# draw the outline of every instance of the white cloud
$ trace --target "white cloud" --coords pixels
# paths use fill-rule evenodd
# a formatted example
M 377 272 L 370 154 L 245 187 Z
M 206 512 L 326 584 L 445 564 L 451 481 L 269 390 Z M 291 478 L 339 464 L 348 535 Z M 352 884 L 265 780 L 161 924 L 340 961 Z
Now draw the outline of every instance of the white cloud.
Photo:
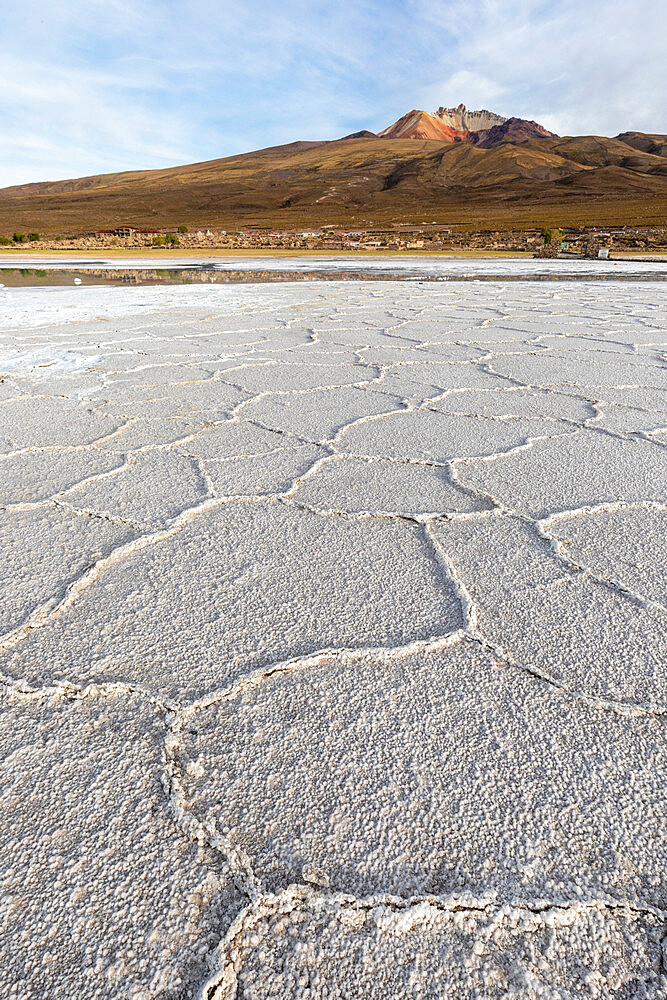
M 455 106 L 463 102 L 470 109 L 490 109 L 490 106 L 502 101 L 504 96 L 503 87 L 496 81 L 481 73 L 465 69 L 456 71 L 444 80 L 425 89 L 422 103 L 425 105 L 425 109 L 431 111 L 442 105 L 446 101 L 450 102 L 446 106 Z
M 667 130 L 663 95 L 667 87 L 663 42 L 667 29 L 667 6 L 657 0 L 390 0 L 340 0 L 337 4 L 316 0 L 158 0 L 25 0 L 21 4 L 8 2 L 0 38 L 3 162 L 0 168 L 0 185 L 205 159 L 301 138 L 330 138 L 360 128 L 380 129 L 411 108 L 463 103 L 535 119 L 559 132 L 584 131 L 613 134 L 625 129 Z
M 664 39 L 667 35 L 667 6 L 659 0 L 566 0 L 547 2 L 543 0 L 475 0 L 463 3 L 458 0 L 415 0 L 416 14 L 436 26 L 449 17 L 455 34 L 454 51 L 449 53 L 458 70 L 440 79 L 444 92 L 439 101 L 458 100 L 458 94 L 450 94 L 449 89 L 460 84 L 465 92 L 460 99 L 467 103 L 492 97 L 501 113 L 534 118 L 560 132 L 615 134 L 626 129 L 656 131 L 667 130 L 667 109 L 663 98 L 667 88 L 667 61 L 664 57 Z

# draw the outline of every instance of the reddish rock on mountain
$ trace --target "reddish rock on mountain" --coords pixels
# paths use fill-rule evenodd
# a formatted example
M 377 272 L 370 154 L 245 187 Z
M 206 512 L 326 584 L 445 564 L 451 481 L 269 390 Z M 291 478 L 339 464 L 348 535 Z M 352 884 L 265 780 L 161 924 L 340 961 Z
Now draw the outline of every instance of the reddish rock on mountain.
M 440 108 L 433 114 L 418 110 L 412 110 L 386 129 L 377 134 L 382 139 L 428 139 L 454 143 L 463 142 L 486 148 L 490 148 L 502 142 L 519 142 L 536 138 L 554 138 L 555 135 L 536 122 L 513 117 L 507 119 L 486 110 L 470 111 L 462 104 L 455 108 Z
M 392 139 L 435 139 L 447 142 L 467 141 L 468 132 L 466 130 L 453 128 L 435 116 L 419 110 L 412 110 L 386 129 L 378 133 L 379 138 Z

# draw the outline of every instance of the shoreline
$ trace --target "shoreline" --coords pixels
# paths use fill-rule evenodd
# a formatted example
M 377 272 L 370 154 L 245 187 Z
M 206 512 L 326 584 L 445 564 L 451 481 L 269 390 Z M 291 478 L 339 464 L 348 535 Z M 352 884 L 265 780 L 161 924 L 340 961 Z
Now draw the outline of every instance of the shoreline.
M 202 251 L 177 247 L 166 253 L 162 247 L 158 252 L 147 248 L 101 248 L 100 252 L 68 249 L 56 250 L 22 249 L 18 251 L 13 248 L 0 247 L 0 267 L 24 264 L 34 265 L 35 259 L 47 262 L 90 261 L 94 263 L 107 259 L 139 258 L 153 263 L 175 263 L 181 258 L 214 262 L 247 258 L 258 259 L 307 259 L 320 258 L 331 260 L 343 258 L 351 260 L 372 258 L 449 259 L 491 259 L 542 260 L 529 251 L 459 250 L 428 251 L 424 250 L 385 250 L 378 248 L 363 250 L 344 250 L 328 251 L 305 249 L 240 248 Z M 608 258 L 609 262 L 625 260 L 652 263 L 667 263 L 667 252 L 649 253 L 642 251 L 618 251 Z M 587 260 L 580 257 L 554 258 L 554 259 Z M 595 264 L 596 259 L 590 259 L 588 263 Z
M 327 251 L 306 249 L 240 248 L 203 251 L 177 247 L 167 254 L 162 247 L 158 252 L 147 248 L 101 248 L 98 257 L 139 257 L 155 261 L 171 261 L 172 256 L 211 260 L 246 258 L 331 258 L 385 257 L 390 258 L 402 257 L 449 258 L 469 257 L 476 258 L 510 258 L 529 259 L 533 256 L 531 252 L 517 251 L 487 251 L 467 250 L 455 251 L 387 250 L 376 248 L 365 250 L 345 250 Z M 40 253 L 37 249 L 17 251 L 3 246 L 0 250 L 0 262 L 5 254 L 12 254 L 49 257 L 59 260 L 66 257 L 89 259 L 97 255 L 97 251 L 69 250 L 45 250 Z

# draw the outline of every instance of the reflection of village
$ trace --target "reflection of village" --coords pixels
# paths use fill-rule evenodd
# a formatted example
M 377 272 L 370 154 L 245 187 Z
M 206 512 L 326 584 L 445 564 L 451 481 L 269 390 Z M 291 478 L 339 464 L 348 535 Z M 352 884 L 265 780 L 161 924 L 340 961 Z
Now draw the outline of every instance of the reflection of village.
M 306 271 L 285 269 L 275 270 L 247 269 L 233 269 L 217 270 L 212 268 L 184 266 L 179 268 L 155 268 L 145 267 L 128 269 L 118 268 L 94 268 L 86 267 L 85 271 L 74 270 L 70 271 L 58 269 L 59 275 L 68 277 L 70 283 L 76 276 L 84 283 L 106 283 L 130 285 L 159 284 L 226 284 L 297 281 L 332 280 L 382 280 L 388 278 L 388 273 L 376 273 L 351 269 L 343 272 L 321 269 L 315 269 Z M 53 273 L 41 270 L 40 274 Z M 403 277 L 393 273 L 391 277 Z M 31 269 L 22 269 L 25 274 Z
M 217 270 L 212 267 L 192 267 L 187 265 L 177 268 L 152 268 L 148 267 L 126 268 L 88 267 L 78 269 L 56 268 L 3 268 L 0 257 L 0 283 L 9 287 L 16 286 L 89 284 L 137 285 L 182 284 L 237 284 L 244 283 L 331 280 L 369 280 L 406 279 L 405 275 L 391 270 L 389 265 L 385 272 L 371 272 L 352 268 L 341 271 L 321 269 L 290 270 L 288 266 L 282 270 L 238 269 Z M 436 280 L 431 276 L 425 275 L 422 280 Z
M 216 269 L 215 266 L 162 268 L 139 267 L 131 268 L 87 267 L 78 269 L 55 268 L 7 268 L 2 266 L 0 258 L 0 286 L 17 287 L 88 285 L 128 285 L 243 284 L 320 281 L 409 281 L 417 279 L 421 282 L 458 281 L 498 281 L 498 274 L 493 272 L 486 273 L 477 270 L 468 274 L 462 272 L 450 274 L 419 273 L 418 264 L 411 274 L 392 267 L 389 260 L 383 270 L 364 270 L 351 264 L 346 269 L 321 267 L 307 270 L 286 268 L 278 270 L 246 269 Z M 594 266 L 568 276 L 568 280 L 589 280 L 596 277 L 621 280 L 625 277 L 635 280 L 656 280 L 654 271 L 636 271 L 629 275 L 611 275 L 607 272 L 597 271 Z M 548 270 L 503 274 L 502 281 L 543 281 L 562 280 L 558 270 Z
M 75 237 L 44 238 L 29 245 L 30 249 L 51 250 L 152 249 L 156 251 L 217 251 L 232 250 L 319 251 L 323 253 L 364 251 L 373 252 L 520 252 L 543 256 L 607 256 L 607 252 L 630 252 L 659 253 L 667 251 L 667 229 L 660 227 L 645 228 L 623 227 L 604 229 L 594 227 L 545 229 L 469 231 L 438 226 L 400 227 L 346 230 L 333 226 L 296 232 L 249 229 L 234 232 L 208 229 L 189 232 L 182 226 L 172 231 L 139 229 L 128 225 Z

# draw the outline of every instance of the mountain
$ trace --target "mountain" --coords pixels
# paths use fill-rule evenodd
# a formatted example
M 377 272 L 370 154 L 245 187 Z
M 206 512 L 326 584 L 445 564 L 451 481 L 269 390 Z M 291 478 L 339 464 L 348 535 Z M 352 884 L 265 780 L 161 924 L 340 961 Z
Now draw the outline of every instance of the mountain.
M 633 132 L 627 132 L 619 134 L 618 139 L 638 150 L 660 156 L 665 156 L 667 149 L 667 139 L 666 135 L 648 134 Z
M 447 125 L 455 129 L 471 132 L 489 129 L 497 125 L 501 125 L 506 119 L 499 115 L 486 110 L 468 111 L 463 103 L 455 108 L 449 108 L 439 107 L 434 116 L 442 121 Z
M 342 139 L 374 138 L 376 137 L 376 133 L 366 130 L 361 130 L 342 137 Z
M 419 110 L 412 110 L 378 134 L 383 139 L 435 139 L 448 142 L 464 142 L 489 148 L 504 141 L 519 142 L 534 138 L 547 137 L 556 138 L 555 134 L 550 132 L 536 122 L 513 117 L 508 119 L 487 110 L 469 111 L 461 104 L 456 108 L 440 108 L 432 114 Z
M 465 130 L 452 127 L 437 117 L 426 112 L 413 109 L 390 126 L 378 133 L 379 138 L 390 139 L 431 139 L 448 142 L 462 141 L 469 135 Z
M 331 225 L 353 228 L 430 223 L 486 230 L 545 226 L 667 225 L 667 136 L 630 131 L 611 138 L 596 136 L 556 137 L 537 123 L 484 111 L 467 111 L 462 105 L 432 114 L 413 110 L 378 135 L 364 131 L 335 141 L 304 141 L 205 162 L 157 170 L 135 171 L 16 186 L 0 190 L 0 235 L 35 230 L 44 234 L 79 234 L 128 224 L 140 228 L 199 228 L 296 230 Z
M 489 148 L 504 142 L 522 142 L 536 138 L 559 138 L 554 133 L 550 132 L 536 122 L 518 118 L 511 117 L 489 128 L 470 133 L 473 143 L 483 148 Z

